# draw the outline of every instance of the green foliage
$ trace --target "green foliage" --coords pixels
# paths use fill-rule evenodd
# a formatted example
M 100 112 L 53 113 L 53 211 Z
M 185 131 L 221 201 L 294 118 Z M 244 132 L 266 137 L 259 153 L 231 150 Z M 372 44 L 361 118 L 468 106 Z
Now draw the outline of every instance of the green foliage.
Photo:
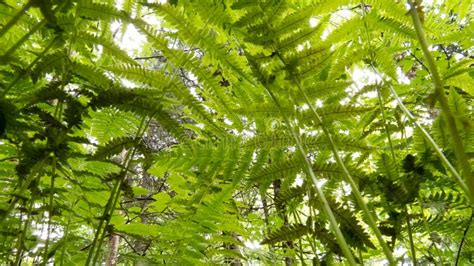
M 0 1 L 0 185 L 0 264 L 23 264 L 94 265 L 116 261 L 120 264 L 177 264 L 181 265 L 261 263 L 268 264 L 368 264 L 384 258 L 429 264 L 471 263 L 474 251 L 471 223 L 473 198 L 469 191 L 474 163 L 473 99 L 472 42 L 471 1 L 436 1 L 432 4 L 423 3 L 410 12 L 403 1 L 335 1 L 249 0 L 157 1 L 102 1 L 80 0 L 56 1 Z M 412 19 L 418 17 L 425 32 L 421 35 Z M 392 251 L 405 249 L 403 256 Z

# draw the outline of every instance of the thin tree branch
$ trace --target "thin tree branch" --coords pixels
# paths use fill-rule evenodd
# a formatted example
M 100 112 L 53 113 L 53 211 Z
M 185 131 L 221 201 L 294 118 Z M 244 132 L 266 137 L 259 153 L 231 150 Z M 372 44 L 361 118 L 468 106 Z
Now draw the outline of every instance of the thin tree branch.
M 165 56 L 161 55 L 154 55 L 152 56 L 136 57 L 132 58 L 135 60 L 141 60 L 156 59 L 165 58 Z
M 410 52 L 410 55 L 424 68 L 427 72 L 431 74 L 430 70 L 428 68 L 414 53 Z
M 468 223 L 464 231 L 463 236 L 459 245 L 456 258 L 455 266 L 457 266 L 459 262 L 460 257 L 463 245 L 466 239 L 466 237 L 473 219 L 474 217 L 474 210 L 472 210 L 471 213 L 471 215 Z

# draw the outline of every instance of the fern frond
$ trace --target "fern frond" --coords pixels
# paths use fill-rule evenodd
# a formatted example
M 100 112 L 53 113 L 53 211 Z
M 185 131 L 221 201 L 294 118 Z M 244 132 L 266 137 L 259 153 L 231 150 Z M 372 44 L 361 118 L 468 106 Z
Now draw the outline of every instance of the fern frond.
M 97 3 L 93 1 L 89 0 L 78 0 L 77 12 L 78 16 L 89 19 L 97 20 L 101 20 L 105 22 L 110 22 L 114 20 L 120 20 L 125 21 L 129 19 L 129 15 L 126 12 L 117 10 L 114 6 L 105 4 Z
M 365 113 L 373 110 L 373 107 L 360 107 L 348 105 L 340 105 L 338 106 L 330 105 L 328 106 L 324 106 L 318 109 L 318 113 L 323 117 L 327 117 L 327 120 L 338 120 L 336 118 L 345 119 Z M 314 119 L 313 115 L 311 111 L 302 111 L 299 115 L 301 121 L 306 121 Z
M 352 212 L 333 201 L 332 200 L 331 207 L 335 213 L 336 219 L 341 223 L 341 230 L 347 238 L 349 244 L 354 247 L 358 248 L 362 250 L 366 250 L 366 247 L 373 249 L 376 248 L 371 241 L 369 236 L 367 233 L 359 223 L 358 219 L 354 216 Z
M 399 177 L 398 168 L 394 161 L 393 160 L 388 154 L 384 153 L 382 153 L 378 162 L 379 171 L 380 171 L 385 174 L 386 177 L 390 180 L 394 181 L 398 179 Z
M 311 228 L 305 225 L 301 224 L 292 224 L 294 225 L 280 227 L 280 228 L 273 232 L 265 239 L 260 243 L 263 244 L 274 244 L 280 242 L 298 239 L 299 238 L 311 232 Z
M 216 48 L 216 43 L 219 43 L 214 36 L 216 34 L 207 28 L 198 29 L 185 21 L 189 21 L 179 9 L 173 8 L 169 5 L 149 5 L 151 6 L 170 23 L 178 29 L 179 29 L 180 37 L 188 43 L 194 46 L 199 46 L 209 52 L 213 59 L 221 62 L 223 67 L 230 70 L 241 78 L 249 79 L 248 75 L 249 70 L 243 57 L 238 55 L 233 51 L 229 52 L 225 45 L 221 48 Z
M 107 66 L 101 67 L 104 69 L 129 80 L 137 82 L 148 85 L 152 88 L 156 90 L 164 90 L 169 84 L 169 78 L 166 78 L 161 72 L 157 71 L 152 71 L 136 65 L 123 65 L 121 66 Z
M 120 61 L 127 64 L 134 65 L 138 64 L 123 50 L 111 40 L 102 36 L 98 36 L 87 32 L 81 31 L 77 36 L 75 41 L 77 46 L 79 43 L 83 43 L 88 46 L 91 45 L 99 45 L 104 48 L 104 52 L 108 53 L 113 56 L 113 59 Z
M 117 138 L 112 140 L 108 142 L 104 145 L 103 146 L 99 146 L 95 153 L 94 154 L 94 159 L 103 158 L 107 159 L 114 155 L 118 155 L 119 154 L 125 149 L 130 149 L 137 146 L 137 140 L 132 137 L 124 137 L 120 138 Z
M 73 75 L 80 79 L 80 83 L 87 81 L 89 85 L 96 86 L 100 88 L 105 90 L 109 89 L 113 82 L 106 76 L 104 72 L 92 65 L 86 64 L 76 61 L 75 60 L 72 64 L 74 70 Z
M 269 184 L 272 180 L 285 178 L 289 178 L 293 179 L 296 175 L 298 173 L 302 171 L 302 163 L 300 159 L 296 157 L 288 159 L 271 163 L 259 171 L 255 173 L 250 176 L 248 181 L 252 183 L 256 183 L 256 182 L 265 184 Z M 290 177 L 293 176 L 293 178 Z

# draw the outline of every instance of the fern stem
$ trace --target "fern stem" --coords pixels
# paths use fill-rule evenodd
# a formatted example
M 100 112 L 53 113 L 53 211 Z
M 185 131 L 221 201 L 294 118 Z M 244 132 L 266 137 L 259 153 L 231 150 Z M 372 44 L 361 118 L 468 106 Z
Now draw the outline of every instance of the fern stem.
M 355 197 L 358 204 L 361 208 L 367 219 L 369 227 L 370 227 L 376 236 L 390 265 L 395 265 L 395 261 L 393 257 L 392 253 L 390 249 L 383 238 L 381 232 L 377 226 L 376 221 L 369 209 L 362 196 L 355 181 L 345 165 L 339 153 L 338 149 L 328 128 L 324 126 L 322 118 L 314 107 L 305 91 L 303 89 L 300 82 L 296 78 L 296 73 L 290 73 L 294 83 L 297 87 L 300 93 L 303 95 L 305 102 L 309 107 L 315 118 L 317 123 L 321 125 L 321 129 L 328 139 L 332 152 L 337 164 L 341 169 L 345 178 L 346 182 L 350 184 L 352 192 Z M 277 54 L 278 56 L 285 66 L 289 66 L 284 60 L 278 51 Z
M 407 206 L 404 206 L 404 211 L 405 213 L 407 226 L 408 232 L 409 241 L 413 265 L 416 266 L 418 265 L 416 257 L 416 252 L 414 243 L 413 239 L 412 228 L 410 222 L 410 220 Z
M 456 257 L 455 266 L 457 266 L 459 262 L 460 257 L 462 249 L 463 246 L 467 236 L 467 234 L 470 228 L 470 226 L 474 217 L 474 209 L 471 209 L 471 215 L 468 222 L 463 234 L 463 236 L 460 242 L 457 253 Z
M 64 243 L 62 246 L 61 253 L 59 261 L 59 265 L 64 265 L 64 259 L 66 251 L 66 247 L 68 242 L 69 234 L 72 218 L 72 211 L 69 215 L 66 225 L 64 229 L 64 234 L 63 239 Z M 74 206 L 77 202 L 73 204 L 72 203 L 70 209 L 73 209 Z
M 16 250 L 16 256 L 14 265 L 21 265 L 22 255 L 24 247 L 24 243 L 25 237 L 27 233 L 28 228 L 30 228 L 31 218 L 31 208 L 32 210 L 34 200 L 31 200 L 28 206 L 27 210 L 26 219 L 22 225 L 22 221 L 23 217 L 20 213 L 20 218 L 19 233 Z M 20 227 L 23 225 L 23 228 Z
M 38 23 L 26 34 L 4 53 L 1 57 L 6 61 L 8 61 L 9 57 L 12 56 L 15 51 L 25 42 L 37 31 L 43 27 L 45 24 L 46 26 L 47 21 L 48 20 L 44 19 Z
M 435 95 L 440 105 L 442 113 L 447 121 L 449 130 L 453 143 L 454 151 L 469 190 L 469 195 L 471 205 L 474 204 L 474 180 L 469 162 L 465 152 L 464 146 L 457 127 L 455 118 L 450 108 L 444 92 L 443 83 L 438 70 L 436 63 L 429 50 L 423 27 L 416 6 L 412 0 L 408 0 L 410 7 L 410 11 L 418 41 L 421 47 L 429 69 L 431 74 L 435 92 Z
M 9 91 L 10 89 L 14 87 L 18 81 L 29 74 L 31 70 L 45 55 L 53 46 L 55 44 L 59 37 L 55 37 L 35 59 L 26 67 L 24 71 L 13 80 L 5 89 L 1 92 L 0 97 L 4 97 Z
M 389 143 L 391 155 L 394 162 L 397 162 L 397 158 L 394 150 L 394 146 L 387 123 L 386 115 L 385 112 L 385 108 L 382 96 L 379 87 L 377 87 L 377 93 L 379 106 L 380 106 L 384 129 L 387 136 L 387 139 Z
M 425 139 L 428 143 L 434 150 L 440 159 L 453 175 L 457 183 L 463 190 L 470 199 L 471 194 L 470 190 L 461 176 L 455 168 L 443 153 L 441 148 L 437 144 L 428 132 L 417 120 L 411 113 L 405 105 L 400 97 L 396 91 L 393 87 L 381 74 L 372 64 L 371 66 L 374 72 L 382 79 L 384 83 L 388 85 L 392 94 L 397 102 L 398 105 L 402 111 L 406 116 L 410 122 L 414 124 L 420 131 Z
M 112 204 L 113 196 L 119 186 L 119 182 L 116 182 L 112 190 L 107 203 L 105 207 L 105 209 L 97 227 L 94 236 L 94 238 L 90 246 L 90 249 L 86 261 L 85 265 L 91 265 L 91 262 L 93 258 L 97 244 L 106 216 L 109 212 L 111 204 Z
M 42 265 L 46 265 L 48 261 L 48 251 L 50 240 L 51 229 L 52 223 L 52 215 L 54 208 L 53 209 L 54 197 L 54 192 L 55 182 L 57 163 L 57 159 L 55 155 L 53 158 L 52 168 L 50 189 L 49 196 L 48 217 L 47 231 L 47 235 L 45 244 L 44 248 L 43 259 Z
M 106 234 L 106 230 L 114 211 L 116 205 L 120 197 L 120 193 L 121 187 L 123 183 L 131 165 L 131 162 L 137 150 L 135 146 L 130 152 L 128 152 L 124 161 L 125 163 L 125 168 L 121 174 L 119 178 L 115 184 L 113 189 L 110 195 L 105 209 L 104 214 L 98 227 L 93 241 L 93 244 L 89 253 L 86 264 L 87 265 L 92 262 L 92 265 L 96 265 L 98 260 L 100 256 L 101 246 Z M 144 116 L 141 121 L 136 134 L 135 140 L 139 139 L 143 135 L 146 130 L 151 119 L 151 117 L 147 124 L 146 120 L 147 116 Z
M 262 84 L 265 89 L 270 96 L 272 100 L 281 114 L 290 133 L 293 137 L 296 143 L 304 162 L 305 171 L 310 177 L 316 190 L 317 195 L 323 204 L 323 209 L 329 220 L 331 226 L 344 255 L 348 260 L 351 266 L 357 264 L 343 235 L 340 229 L 333 213 L 326 198 L 322 189 L 318 184 L 318 180 L 312 168 L 312 164 L 307 157 L 307 154 L 304 148 L 301 140 L 284 111 L 280 103 L 276 97 L 273 93 L 267 86 Z
M 35 1 L 36 0 L 30 0 L 23 6 L 21 10 L 17 12 L 11 20 L 0 29 L 0 38 L 13 26 L 16 24 L 17 24 L 18 20 L 32 7 Z

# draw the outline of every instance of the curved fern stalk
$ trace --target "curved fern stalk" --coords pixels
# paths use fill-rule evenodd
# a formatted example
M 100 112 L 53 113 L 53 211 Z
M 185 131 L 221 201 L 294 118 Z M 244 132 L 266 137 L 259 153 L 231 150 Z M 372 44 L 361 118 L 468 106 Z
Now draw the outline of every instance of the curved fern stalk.
M 102 243 L 106 233 L 106 229 L 109 223 L 117 202 L 120 197 L 120 190 L 127 173 L 131 165 L 131 162 L 137 150 L 136 146 L 129 152 L 128 152 L 124 161 L 125 165 L 124 169 L 120 177 L 114 185 L 105 208 L 103 215 L 96 230 L 94 238 L 92 243 L 90 249 L 85 265 L 96 265 L 98 259 L 100 255 L 100 247 Z M 146 121 L 147 116 L 144 116 L 140 124 L 136 134 L 135 139 L 141 139 L 146 130 L 151 119 L 147 122 Z
M 30 30 L 29 30 L 27 34 L 26 34 L 4 53 L 1 57 L 4 57 L 8 62 L 8 58 L 25 42 L 35 33 L 44 26 L 46 25 L 47 21 L 48 20 L 44 19 L 39 22 Z
M 330 223 L 333 228 L 334 232 L 344 254 L 348 260 L 351 265 L 356 265 L 355 260 L 345 239 L 340 230 L 334 215 L 331 209 L 322 189 L 318 183 L 317 178 L 312 168 L 311 163 L 307 157 L 307 154 L 304 148 L 299 135 L 296 132 L 275 96 L 273 94 L 266 86 L 264 86 L 282 115 L 289 130 L 296 142 L 299 150 L 304 159 L 304 164 L 307 172 L 310 176 L 316 190 L 318 196 L 323 204 L 325 212 L 329 219 Z
M 442 113 L 445 117 L 448 123 L 448 128 L 453 141 L 454 151 L 457 159 L 458 159 L 460 167 L 465 177 L 464 179 L 469 190 L 469 196 L 471 203 L 471 205 L 474 204 L 474 178 L 472 174 L 470 165 L 458 130 L 454 116 L 449 107 L 448 102 L 445 96 L 442 81 L 436 64 L 428 48 L 428 44 L 424 32 L 420 18 L 415 4 L 410 0 L 407 1 L 410 6 L 410 12 L 413 22 L 418 40 L 421 47 L 429 69 L 431 74 L 435 91 L 435 95 L 440 105 Z
M 440 159 L 451 172 L 455 178 L 457 184 L 461 187 L 468 197 L 472 200 L 470 189 L 468 187 L 461 176 L 444 154 L 441 149 L 428 132 L 417 120 L 404 104 L 402 100 L 391 84 L 387 81 L 377 69 L 372 65 L 371 66 L 373 71 L 381 78 L 384 83 L 388 85 L 393 96 L 397 102 L 403 112 L 407 117 L 409 121 L 415 125 L 421 132 L 424 137 L 431 147 L 433 148 Z
M 323 125 L 323 120 L 312 104 L 308 96 L 302 87 L 300 80 L 296 78 L 296 74 L 289 70 L 289 74 L 293 82 L 297 87 L 299 92 L 303 97 L 305 102 L 309 107 L 311 112 L 316 119 L 316 122 L 321 125 L 324 135 L 328 138 L 331 149 L 337 163 L 341 169 L 346 180 L 350 185 L 358 204 L 362 209 L 368 221 L 368 224 L 376 236 L 379 242 L 382 247 L 386 257 L 391 265 L 396 265 L 392 254 L 389 248 L 385 242 L 380 231 L 377 226 L 376 221 L 369 209 L 367 205 L 364 201 L 356 183 L 339 155 L 338 149 L 328 128 Z M 311 164 L 307 158 L 298 136 L 292 127 L 281 107 L 277 105 L 288 127 L 296 141 L 299 149 L 305 159 L 305 165 L 309 168 L 311 168 Z M 283 58 L 278 48 L 279 46 L 281 49 L 281 45 L 278 45 L 278 41 L 273 38 L 272 40 L 273 45 L 272 49 L 286 68 L 290 70 L 289 65 Z M 317 184 L 317 180 L 312 169 L 307 169 L 319 195 L 322 191 Z M 322 194 L 320 198 L 324 198 L 324 209 L 329 208 L 326 212 L 333 214 L 329 206 L 326 206 L 328 203 Z M 335 228 L 337 241 L 345 243 L 345 238 L 339 239 L 339 228 Z M 272 100 L 277 104 L 276 98 L 272 95 L 270 91 L 266 88 L 269 94 L 271 94 Z M 274 29 L 270 26 L 268 26 L 269 31 L 272 32 L 272 36 L 274 36 Z M 350 256 L 349 262 L 353 263 L 354 259 L 349 250 Z M 260 8 L 263 14 L 264 12 L 261 6 Z M 330 219 L 331 225 L 333 225 L 331 220 Z M 344 253 L 346 255 L 345 250 Z
M 379 87 L 377 85 L 377 92 L 378 104 L 381 111 L 382 119 L 383 124 L 385 132 L 390 148 L 392 159 L 395 163 L 397 161 L 392 140 L 388 126 L 385 111 L 385 107 L 383 101 L 383 97 Z M 404 212 L 405 210 L 406 219 L 408 230 L 409 241 L 412 259 L 415 266 L 417 265 L 416 254 L 410 222 L 408 215 L 408 210 L 405 205 Z M 372 52 L 373 47 L 371 43 L 371 39 L 369 35 L 369 30 L 366 18 L 366 9 L 362 8 L 364 14 L 363 18 L 363 22 L 369 48 Z M 371 62 L 375 61 L 374 54 L 370 53 L 372 58 Z M 363 6 L 366 4 L 362 1 L 361 4 Z
M 299 91 L 304 98 L 305 102 L 309 107 L 315 118 L 317 123 L 321 125 L 321 128 L 326 136 L 329 142 L 332 152 L 337 164 L 341 169 L 346 180 L 350 185 L 358 204 L 362 209 L 368 221 L 368 224 L 371 228 L 375 234 L 381 246 L 390 265 L 394 265 L 396 264 L 391 251 L 383 238 L 374 218 L 367 205 L 363 199 L 361 194 L 358 188 L 356 183 L 352 177 L 339 154 L 338 149 L 328 128 L 324 126 L 322 118 L 314 107 L 306 93 L 303 89 L 300 83 L 296 78 L 296 73 L 289 73 L 292 77 L 293 81 L 297 87 Z M 281 61 L 286 65 L 287 65 L 279 53 L 277 53 Z
M 280 104 L 278 100 L 271 90 L 264 83 L 262 85 L 273 101 L 277 107 L 283 118 L 287 127 L 295 141 L 299 151 L 303 158 L 304 164 L 304 169 L 310 177 L 316 190 L 317 195 L 323 204 L 323 209 L 329 220 L 331 226 L 344 255 L 348 260 L 351 266 L 357 264 L 343 235 L 336 220 L 334 215 L 321 187 L 318 184 L 318 180 L 312 168 L 312 165 L 308 158 L 300 137 L 295 130 L 286 114 Z
M 459 260 L 461 256 L 461 252 L 464 244 L 466 240 L 467 234 L 469 232 L 470 226 L 473 220 L 474 216 L 474 209 L 472 210 L 471 211 L 471 217 L 470 215 L 469 221 L 464 231 L 462 239 L 460 242 L 457 253 L 456 258 L 455 265 L 457 266 L 459 262 Z
M 17 12 L 11 20 L 0 29 L 0 38 L 13 26 L 17 23 L 20 18 L 33 6 L 34 2 L 37 2 L 34 0 L 30 0 L 23 6 L 21 10 Z
M 56 172 L 58 165 L 58 160 L 57 156 L 53 152 L 53 161 L 51 167 L 52 167 L 50 183 L 48 214 L 47 233 L 46 241 L 44 247 L 43 260 L 43 264 L 48 264 L 48 250 L 50 242 L 51 229 L 52 225 L 52 219 L 54 207 L 53 208 L 54 198 L 54 192 L 56 176 Z M 54 117 L 59 121 L 61 121 L 62 111 L 63 113 L 63 101 L 60 101 L 56 107 L 54 114 Z M 63 73 L 62 84 L 62 90 L 64 90 L 65 84 L 65 73 Z M 62 70 L 65 72 L 65 69 Z
M 54 45 L 59 38 L 58 36 L 53 39 L 37 57 L 26 67 L 24 72 L 23 72 L 19 75 L 10 83 L 8 87 L 7 87 L 1 92 L 0 97 L 4 97 L 14 86 L 19 81 L 28 74 L 31 70 L 46 54 Z

